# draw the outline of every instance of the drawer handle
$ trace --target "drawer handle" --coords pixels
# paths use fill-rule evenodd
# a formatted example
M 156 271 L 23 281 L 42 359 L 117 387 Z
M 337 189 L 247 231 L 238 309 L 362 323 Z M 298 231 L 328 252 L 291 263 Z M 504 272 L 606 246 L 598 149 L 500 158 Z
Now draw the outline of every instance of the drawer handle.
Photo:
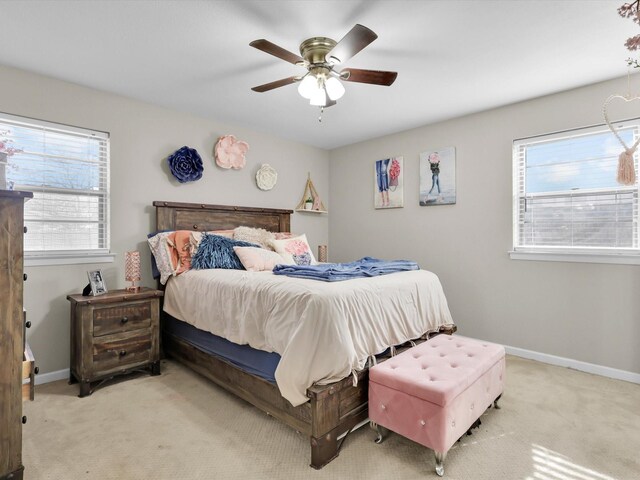
M 25 234 L 26 234 L 28 230 L 27 226 L 24 226 L 23 231 Z
M 129 320 L 127 316 L 123 316 L 125 317 L 122 317 L 121 322 L 122 324 L 126 324 Z
M 28 276 L 27 273 L 24 273 L 23 276 L 23 281 L 27 281 Z
M 27 416 L 22 416 L 22 424 L 26 424 L 27 422 Z
M 34 374 L 39 374 L 39 367 L 36 366 L 34 369 Z
M 27 321 L 25 324 L 26 329 L 27 328 L 31 328 L 31 321 Z
M 122 350 L 119 352 L 119 356 L 121 357 L 123 357 L 127 354 L 126 350 Z

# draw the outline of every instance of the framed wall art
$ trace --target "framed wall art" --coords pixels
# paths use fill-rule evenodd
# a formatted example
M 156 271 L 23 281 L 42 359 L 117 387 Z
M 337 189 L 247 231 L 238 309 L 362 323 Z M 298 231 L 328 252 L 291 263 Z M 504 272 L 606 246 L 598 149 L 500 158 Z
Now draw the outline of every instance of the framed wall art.
M 420 179 L 419 204 L 422 206 L 443 205 L 456 204 L 456 166 L 455 147 L 446 147 L 442 149 L 427 151 L 420 154 Z
M 403 189 L 404 185 L 403 178 L 403 156 L 398 156 L 376 161 L 374 173 L 374 206 L 376 209 L 397 208 L 403 207 Z

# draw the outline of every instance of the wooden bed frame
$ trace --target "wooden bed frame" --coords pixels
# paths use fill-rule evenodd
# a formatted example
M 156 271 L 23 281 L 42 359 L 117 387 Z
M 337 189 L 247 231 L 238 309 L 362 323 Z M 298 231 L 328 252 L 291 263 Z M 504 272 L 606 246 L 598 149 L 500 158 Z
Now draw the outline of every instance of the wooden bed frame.
M 168 333 L 163 333 L 162 343 L 164 352 L 227 390 L 302 433 L 309 436 L 311 448 L 311 467 L 319 469 L 338 456 L 340 447 L 339 438 L 368 418 L 368 370 L 358 372 L 358 385 L 354 388 L 352 376 L 328 385 L 313 385 L 307 391 L 308 402 L 295 408 L 281 396 L 277 386 L 263 379 L 248 373 L 221 358 L 204 352 L 192 346 L 183 340 Z M 232 229 L 239 226 L 262 228 L 276 232 L 290 232 L 290 210 L 153 201 L 156 211 L 156 230 L 186 230 L 203 231 Z M 452 334 L 456 326 L 441 329 L 442 333 Z

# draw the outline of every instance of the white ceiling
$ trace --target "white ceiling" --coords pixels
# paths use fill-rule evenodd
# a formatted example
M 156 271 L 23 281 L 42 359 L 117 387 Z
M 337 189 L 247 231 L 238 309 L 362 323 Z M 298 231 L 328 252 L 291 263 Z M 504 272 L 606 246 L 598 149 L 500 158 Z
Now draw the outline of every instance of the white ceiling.
M 307 144 L 328 149 L 491 108 L 616 77 L 626 75 L 626 38 L 640 32 L 630 20 L 619 17 L 616 10 L 624 0 L 552 1 L 538 0 L 400 1 L 367 0 L 315 1 L 197 1 L 193 0 L 43 1 L 0 0 L 0 63 L 233 124 L 241 125 Z M 298 95 L 295 84 L 264 93 L 251 92 L 250 87 L 304 72 L 303 69 L 248 46 L 253 39 L 265 38 L 297 54 L 300 42 L 311 36 L 329 36 L 337 41 L 358 22 L 378 33 L 379 38 L 344 65 L 351 67 L 398 71 L 398 78 L 391 88 L 345 82 L 346 94 L 337 105 L 326 110 L 321 125 L 317 120 L 319 111 Z

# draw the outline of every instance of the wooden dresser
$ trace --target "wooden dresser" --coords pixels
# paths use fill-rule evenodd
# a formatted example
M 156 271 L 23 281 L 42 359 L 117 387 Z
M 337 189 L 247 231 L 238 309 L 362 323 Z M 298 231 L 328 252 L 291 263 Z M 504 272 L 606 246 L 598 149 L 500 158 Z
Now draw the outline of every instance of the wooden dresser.
M 97 296 L 68 295 L 67 299 L 71 302 L 71 334 L 70 383 L 78 381 L 80 385 L 80 398 L 92 394 L 91 383 L 142 368 L 149 368 L 152 375 L 160 375 L 159 336 L 159 321 L 160 299 L 163 295 L 162 291 L 142 287 L 139 292 L 133 293 L 122 289 Z
M 22 464 L 22 423 L 27 420 L 22 415 L 22 384 L 24 341 L 23 290 L 24 275 L 23 266 L 24 201 L 34 195 L 30 192 L 0 190 L 0 410 L 0 480 L 22 480 L 24 468 Z

